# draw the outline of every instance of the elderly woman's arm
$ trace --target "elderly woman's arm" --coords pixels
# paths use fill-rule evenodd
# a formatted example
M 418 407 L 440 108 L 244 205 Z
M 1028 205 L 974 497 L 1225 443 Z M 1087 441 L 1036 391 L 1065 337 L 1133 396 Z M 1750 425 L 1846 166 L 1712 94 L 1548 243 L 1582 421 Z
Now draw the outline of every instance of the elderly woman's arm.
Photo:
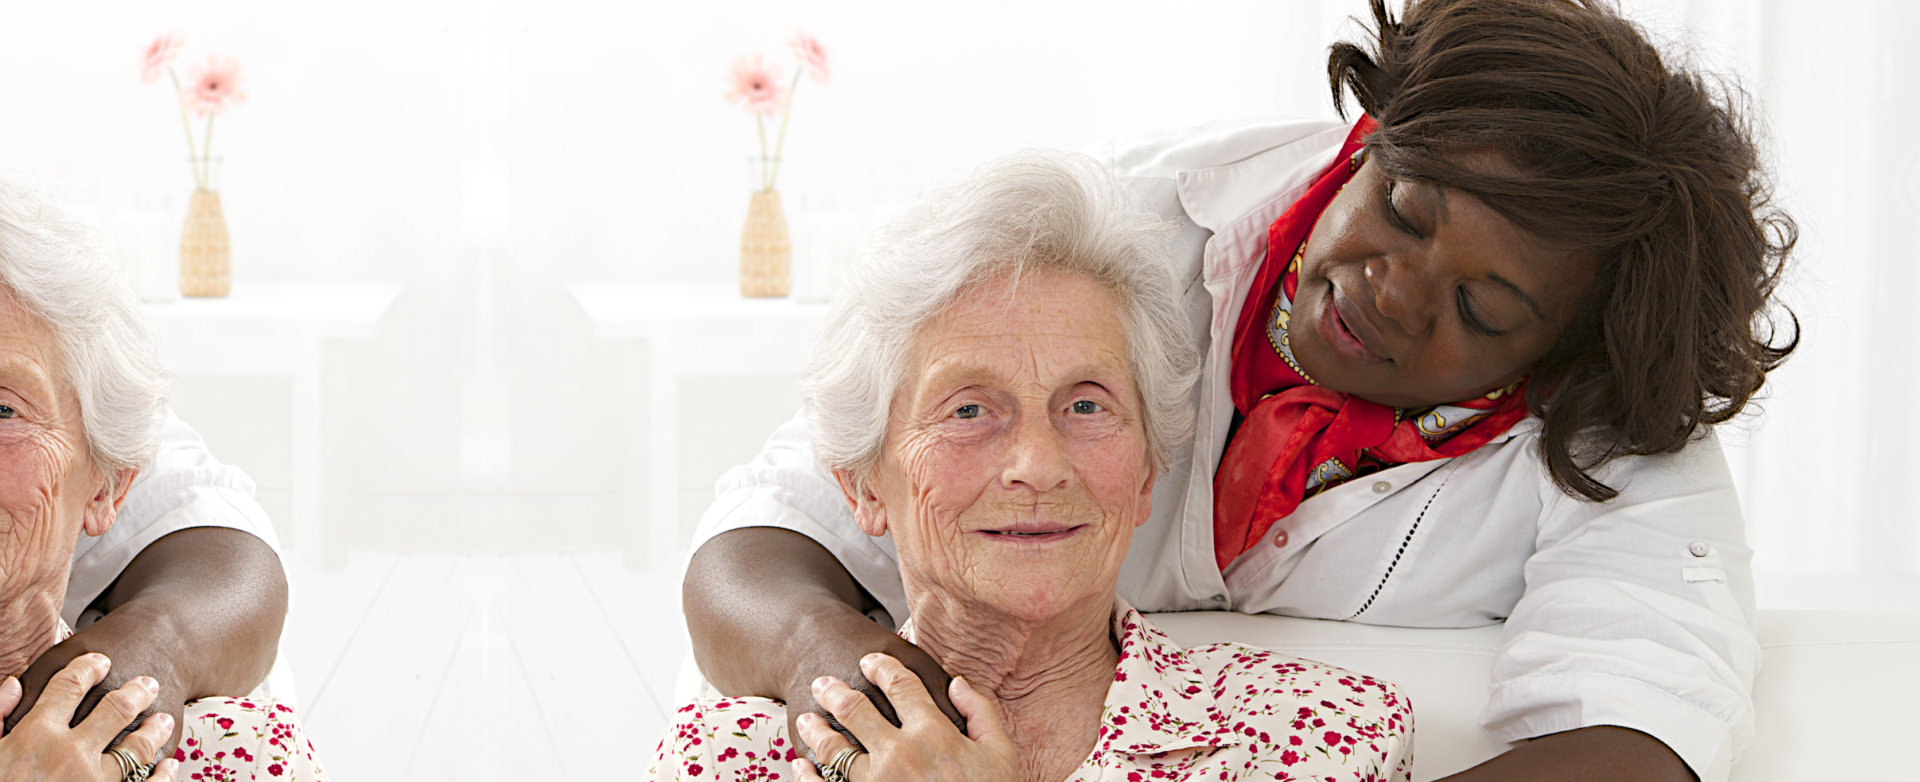
M 8 721 L 8 728 L 32 706 L 51 676 L 76 657 L 91 651 L 105 654 L 114 663 L 103 687 L 116 687 L 136 675 L 152 676 L 162 689 L 153 709 L 170 712 L 179 726 L 186 701 L 211 695 L 246 693 L 257 687 L 273 664 L 287 606 L 287 583 L 279 558 L 267 544 L 252 534 L 230 528 L 198 527 L 172 532 L 145 548 L 93 605 L 106 615 L 42 655 L 21 678 L 27 694 Z M 78 713 L 86 714 L 103 691 L 97 687 Z
M 812 698 L 810 683 L 821 675 L 833 675 L 866 693 L 890 719 L 893 711 L 879 691 L 860 674 L 859 661 L 866 654 L 878 651 L 892 655 L 917 673 L 949 717 L 959 723 L 957 713 L 945 696 L 950 677 L 930 656 L 865 616 L 876 605 L 831 552 L 803 534 L 770 527 L 747 527 L 722 533 L 700 547 L 690 561 L 683 586 L 683 605 L 697 662 L 711 683 L 724 694 L 773 697 L 787 702 L 790 721 L 808 712 L 826 714 Z

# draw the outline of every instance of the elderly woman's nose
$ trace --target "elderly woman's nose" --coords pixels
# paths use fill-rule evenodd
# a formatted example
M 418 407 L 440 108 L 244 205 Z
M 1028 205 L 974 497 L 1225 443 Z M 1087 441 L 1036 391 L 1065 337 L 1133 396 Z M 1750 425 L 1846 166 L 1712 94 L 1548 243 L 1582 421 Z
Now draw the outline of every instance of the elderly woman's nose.
M 1434 322 L 1435 303 L 1435 283 L 1429 270 L 1421 261 L 1399 258 L 1375 257 L 1367 260 L 1363 267 L 1363 274 L 1371 290 L 1374 309 L 1406 333 L 1414 335 L 1425 334 Z
M 1067 454 L 1063 435 L 1045 415 L 1026 415 L 1013 426 L 1002 482 L 1004 489 L 1023 485 L 1034 490 L 1045 491 L 1065 486 L 1073 473 Z

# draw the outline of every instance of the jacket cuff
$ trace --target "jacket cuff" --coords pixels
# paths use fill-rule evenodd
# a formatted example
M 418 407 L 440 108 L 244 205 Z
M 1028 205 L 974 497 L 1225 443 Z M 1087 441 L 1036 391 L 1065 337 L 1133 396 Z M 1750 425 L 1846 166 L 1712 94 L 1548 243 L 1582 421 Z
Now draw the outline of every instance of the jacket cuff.
M 1481 724 L 1498 740 L 1512 742 L 1585 727 L 1614 726 L 1637 730 L 1659 740 L 1678 755 L 1703 782 L 1727 782 L 1737 746 L 1734 732 L 1726 721 L 1682 697 L 1640 680 L 1611 674 L 1586 672 L 1543 674 L 1495 683 Z

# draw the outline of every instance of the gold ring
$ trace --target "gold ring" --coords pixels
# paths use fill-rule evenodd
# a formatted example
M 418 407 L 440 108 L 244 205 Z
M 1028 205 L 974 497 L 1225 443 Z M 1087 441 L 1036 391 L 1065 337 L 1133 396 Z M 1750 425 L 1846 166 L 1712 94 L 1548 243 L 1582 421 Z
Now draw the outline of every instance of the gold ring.
M 853 763 L 860 755 L 865 754 L 862 750 L 852 747 L 847 747 L 837 752 L 822 769 L 822 777 L 829 782 L 851 782 L 851 768 Z

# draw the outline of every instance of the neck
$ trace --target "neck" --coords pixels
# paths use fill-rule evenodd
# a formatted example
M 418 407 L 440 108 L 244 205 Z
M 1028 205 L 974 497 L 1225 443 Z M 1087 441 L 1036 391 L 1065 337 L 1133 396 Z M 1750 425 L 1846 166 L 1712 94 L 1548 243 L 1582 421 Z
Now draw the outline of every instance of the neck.
M 57 642 L 61 605 L 58 594 L 34 589 L 16 591 L 10 598 L 0 599 L 0 676 L 10 675 L 17 676 L 25 672 L 31 663 Z
M 1074 606 L 1051 618 L 1036 622 L 960 601 L 924 593 L 912 601 L 914 640 L 951 674 L 965 678 L 972 687 L 995 702 L 1020 754 L 1022 780 L 1060 780 L 1068 776 L 1094 747 L 1104 701 L 1118 663 L 1118 650 L 1111 632 L 1112 596 Z

